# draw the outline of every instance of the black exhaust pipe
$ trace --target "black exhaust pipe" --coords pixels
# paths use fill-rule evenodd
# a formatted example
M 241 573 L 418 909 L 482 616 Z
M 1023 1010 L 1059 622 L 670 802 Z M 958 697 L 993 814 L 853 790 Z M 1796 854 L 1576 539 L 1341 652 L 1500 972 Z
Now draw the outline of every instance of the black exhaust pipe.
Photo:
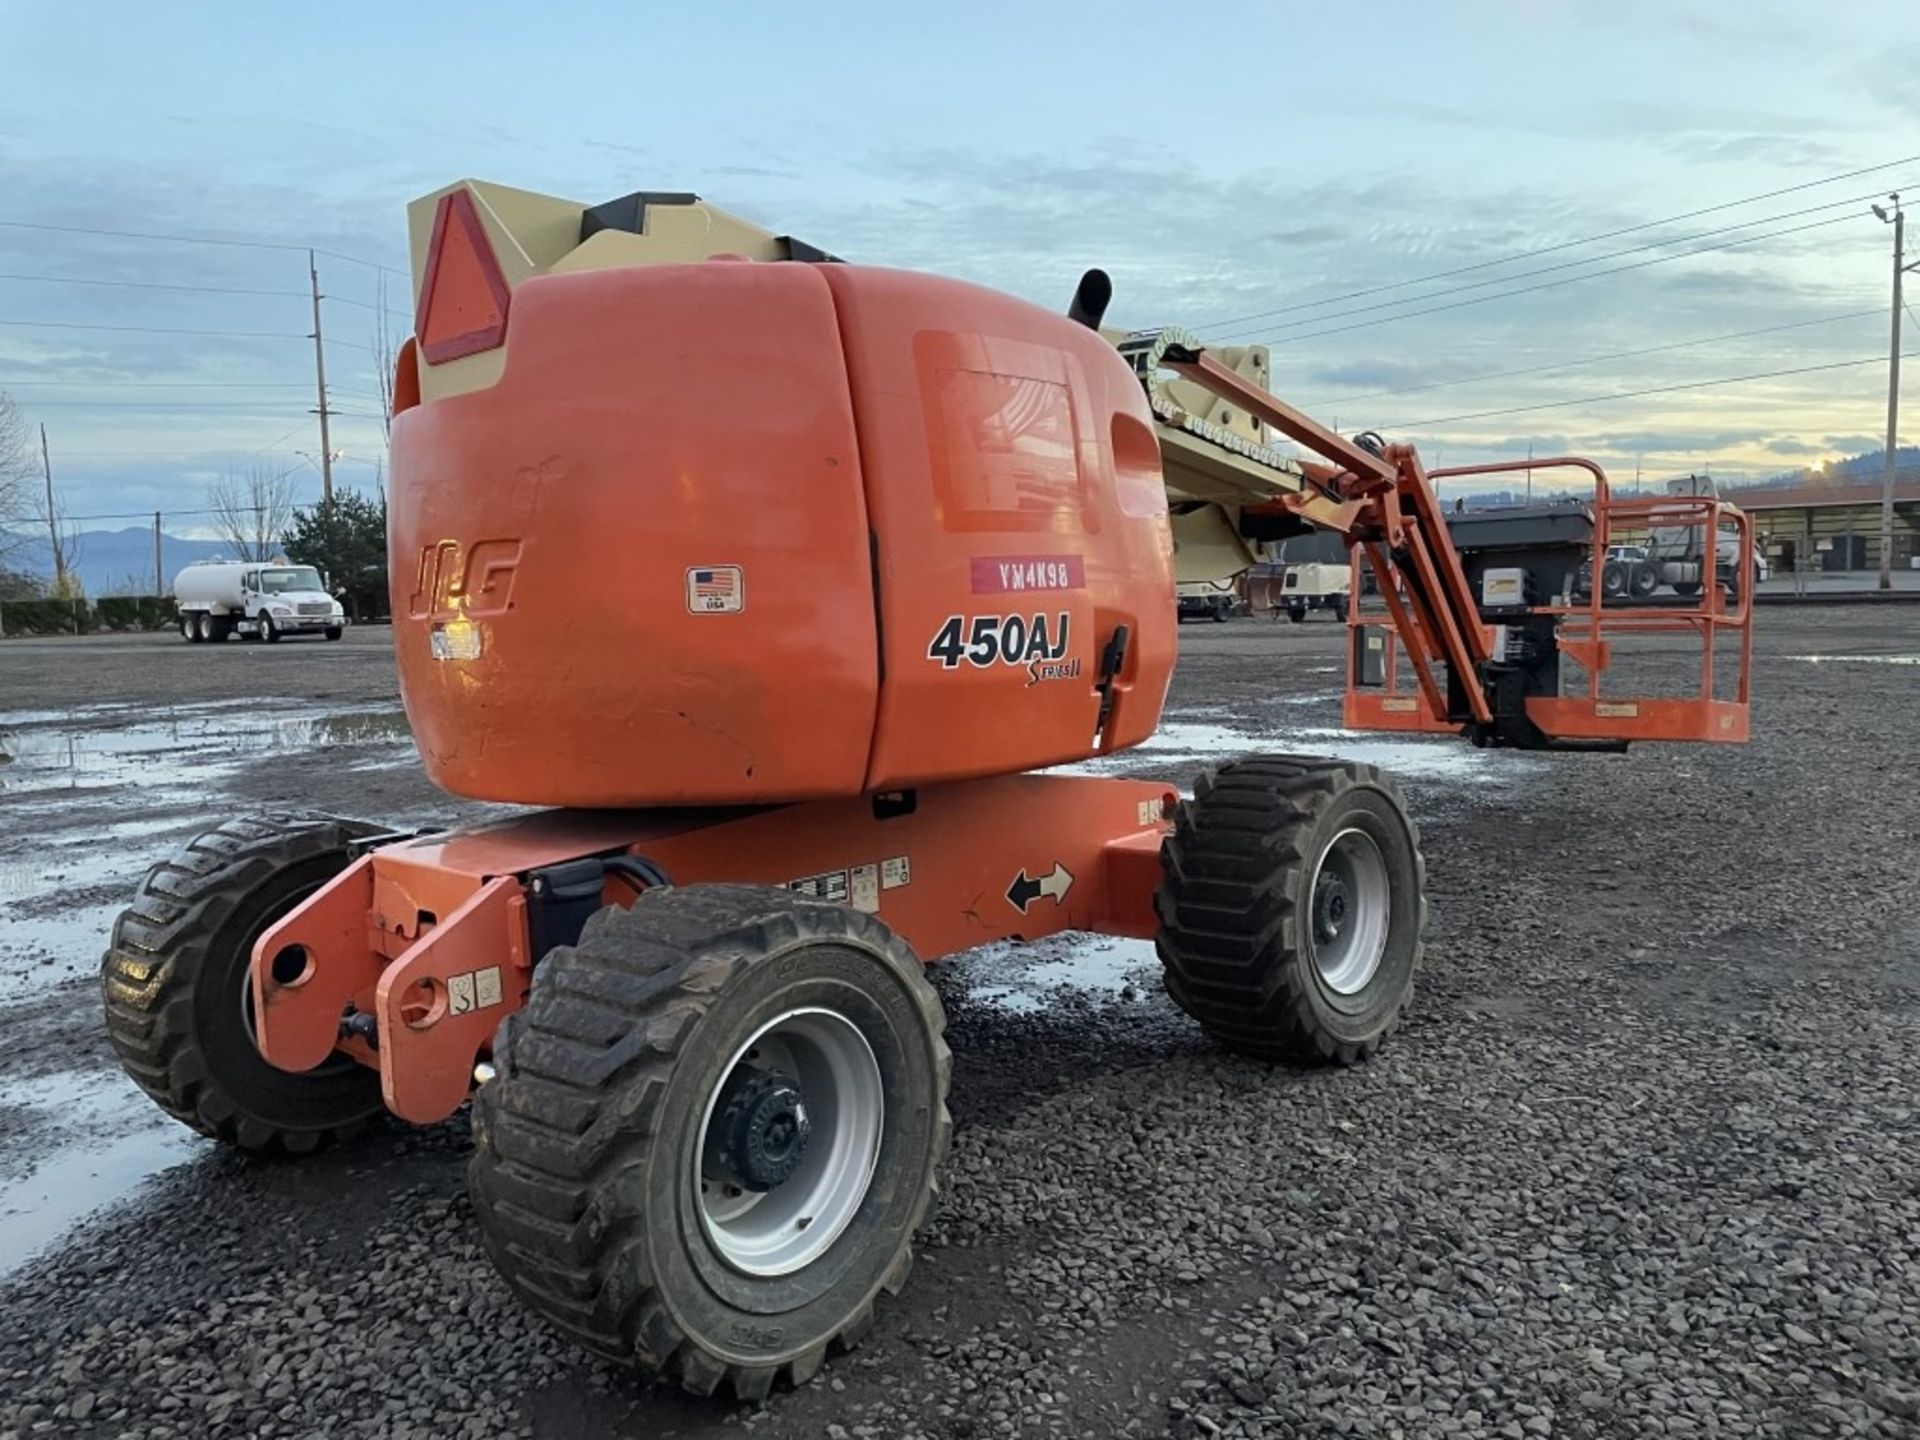
M 1112 280 L 1104 270 L 1094 268 L 1086 271 L 1080 279 L 1067 312 L 1068 318 L 1091 329 L 1098 330 L 1113 294 Z

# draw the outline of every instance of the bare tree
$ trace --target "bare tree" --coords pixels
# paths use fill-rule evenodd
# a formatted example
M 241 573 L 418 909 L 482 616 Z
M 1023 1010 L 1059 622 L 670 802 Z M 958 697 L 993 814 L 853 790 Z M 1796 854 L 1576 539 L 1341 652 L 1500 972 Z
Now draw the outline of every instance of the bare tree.
M 228 471 L 208 484 L 206 497 L 213 524 L 239 561 L 260 562 L 272 559 L 293 516 L 292 472 L 277 473 L 268 465 L 257 463 Z
M 33 481 L 36 477 L 28 426 L 25 417 L 8 395 L 0 391 L 0 560 L 4 560 L 28 538 L 22 528 L 35 517 Z
M 154 578 L 151 572 L 143 570 L 127 571 L 102 593 L 109 597 L 145 597 L 154 591 Z

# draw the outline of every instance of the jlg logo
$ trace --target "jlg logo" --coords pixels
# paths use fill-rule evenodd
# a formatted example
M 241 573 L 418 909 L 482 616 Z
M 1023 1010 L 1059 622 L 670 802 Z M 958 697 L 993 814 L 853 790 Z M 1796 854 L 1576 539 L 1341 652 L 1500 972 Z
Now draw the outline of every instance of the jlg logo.
M 421 549 L 415 586 L 409 602 L 409 613 L 413 619 L 442 621 L 463 616 L 473 618 L 502 614 L 510 608 L 512 587 L 521 556 L 521 541 L 506 539 L 476 541 L 462 553 L 461 542 L 445 540 Z

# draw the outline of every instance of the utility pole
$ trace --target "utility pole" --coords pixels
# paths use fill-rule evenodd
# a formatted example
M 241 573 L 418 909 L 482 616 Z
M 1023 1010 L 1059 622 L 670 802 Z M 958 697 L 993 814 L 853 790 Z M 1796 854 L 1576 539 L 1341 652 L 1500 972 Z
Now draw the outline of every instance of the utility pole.
M 321 298 L 314 252 L 309 250 L 309 260 L 318 407 L 324 514 L 330 517 L 333 503 L 332 461 L 330 439 L 330 411 L 328 405 L 324 361 L 324 351 L 320 302 Z
M 155 587 L 154 594 L 157 598 L 165 595 L 165 584 L 163 571 L 161 513 L 157 509 L 154 515 L 154 559 Z
M 67 567 L 55 502 L 51 473 L 49 448 L 45 424 L 41 423 L 40 430 L 43 458 L 43 473 L 45 484 L 46 519 L 49 531 L 50 553 L 55 569 L 55 588 L 64 592 Z
M 1877 203 L 1871 207 L 1877 217 L 1894 227 L 1889 380 L 1882 494 L 1881 498 L 1879 588 L 1884 591 L 1892 590 L 1893 515 L 1896 472 L 1897 433 L 1901 351 L 1901 332 L 1903 275 L 1906 269 L 1903 250 L 1904 220 L 1899 193 L 1889 195 L 1891 214 Z

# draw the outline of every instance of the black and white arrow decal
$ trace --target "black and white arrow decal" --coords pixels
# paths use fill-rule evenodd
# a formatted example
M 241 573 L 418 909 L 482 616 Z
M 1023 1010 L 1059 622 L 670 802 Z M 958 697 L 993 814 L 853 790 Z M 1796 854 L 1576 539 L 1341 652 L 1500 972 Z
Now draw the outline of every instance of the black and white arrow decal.
M 1075 879 L 1062 863 L 1057 862 L 1050 874 L 1030 878 L 1023 866 L 1011 883 L 1006 893 L 1007 901 L 1024 916 L 1030 905 L 1041 896 L 1051 896 L 1056 903 L 1062 904 Z

